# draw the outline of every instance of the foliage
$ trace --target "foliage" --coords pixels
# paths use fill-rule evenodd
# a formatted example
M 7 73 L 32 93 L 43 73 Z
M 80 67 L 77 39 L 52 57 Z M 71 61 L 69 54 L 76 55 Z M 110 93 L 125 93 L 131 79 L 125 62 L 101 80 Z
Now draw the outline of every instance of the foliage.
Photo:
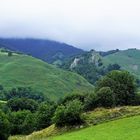
M 97 94 L 97 102 L 98 106 L 107 107 L 113 107 L 115 104 L 115 100 L 113 91 L 109 88 L 111 87 L 102 87 L 102 88 L 98 90 L 96 94 Z
M 46 104 L 42 103 L 44 104 L 41 104 L 37 112 L 36 119 L 37 129 L 42 129 L 47 127 L 51 125 L 52 121 L 51 120 L 54 114 L 56 106 L 54 105 Z
M 36 111 L 38 107 L 38 104 L 35 100 L 26 98 L 12 98 L 14 99 L 10 99 L 7 103 L 7 106 L 13 111 L 26 110 L 30 110 L 32 112 Z
M 99 80 L 96 85 L 96 91 L 97 91 L 104 87 L 109 87 L 113 93 L 114 94 L 115 104 L 118 105 L 129 105 L 133 103 L 135 99 L 136 91 L 135 93 L 136 89 L 136 86 L 134 77 L 128 72 L 124 71 L 113 71 L 111 72 Z
M 10 135 L 10 124 L 6 115 L 7 114 L 4 114 L 0 109 L 0 139 L 3 140 L 7 140 L 9 135 Z
M 28 134 L 32 132 L 34 129 L 35 131 L 35 120 L 36 122 L 35 114 L 34 114 L 27 110 L 22 110 L 24 111 L 11 112 L 10 116 L 9 114 L 9 119 L 11 123 L 11 134 Z
M 41 102 L 45 100 L 45 99 L 42 93 L 35 91 L 33 89 L 29 87 L 20 87 L 16 88 L 12 88 L 11 90 L 7 91 L 5 91 L 5 95 L 7 100 L 15 98 L 27 98 L 37 100 L 39 102 Z
M 74 101 L 67 102 L 67 104 L 65 106 L 63 105 L 58 106 L 56 110 L 53 118 L 53 122 L 58 126 L 63 126 L 67 125 L 65 126 L 77 125 L 82 123 L 81 112 L 82 114 L 82 106 L 81 102 L 77 100 L 72 100 Z
M 98 103 L 97 100 L 98 102 L 97 97 L 97 95 L 95 94 L 89 94 L 85 97 L 84 102 L 84 111 L 88 111 L 92 110 L 97 107 Z
M 78 100 L 83 103 L 85 99 L 86 95 L 87 94 L 83 94 L 77 93 L 76 94 L 74 93 L 72 94 L 66 95 L 65 97 L 60 99 L 58 102 L 58 104 L 64 104 L 62 105 L 68 104 L 66 103 L 74 100 Z

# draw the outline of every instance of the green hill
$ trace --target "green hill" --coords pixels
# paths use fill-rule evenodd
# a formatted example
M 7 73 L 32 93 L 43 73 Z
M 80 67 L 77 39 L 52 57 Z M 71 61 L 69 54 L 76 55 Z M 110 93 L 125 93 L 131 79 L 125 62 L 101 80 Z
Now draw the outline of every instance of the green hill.
M 78 90 L 93 90 L 93 86 L 88 83 L 85 79 L 78 75 L 74 73 L 65 71 L 57 68 L 38 59 L 25 55 L 13 53 L 12 56 L 8 56 L 8 52 L 0 52 L 0 83 L 4 88 L 9 89 L 13 87 L 31 87 L 36 90 L 42 92 L 46 95 L 52 99 L 56 99 L 63 96 L 68 93 Z
M 103 58 L 103 62 L 106 66 L 107 65 L 115 63 L 119 64 L 121 67 L 121 68 L 130 72 L 136 76 L 140 79 L 140 50 L 136 49 L 127 49 L 129 50 L 119 51 L 117 52 L 106 56 L 104 57 Z

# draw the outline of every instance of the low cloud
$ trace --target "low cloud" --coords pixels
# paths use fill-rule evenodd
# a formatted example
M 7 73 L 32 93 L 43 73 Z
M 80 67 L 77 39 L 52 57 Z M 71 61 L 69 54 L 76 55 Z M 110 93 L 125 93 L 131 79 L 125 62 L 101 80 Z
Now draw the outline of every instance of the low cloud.
M 140 1 L 138 0 L 118 0 L 116 1 L 108 0 L 50 0 L 0 0 L 0 37 L 25 37 L 42 38 L 51 39 L 71 44 L 83 49 L 87 50 L 91 49 L 102 50 L 107 50 L 119 48 L 119 49 L 134 48 L 140 48 L 140 13 L 140 7 L 139 9 Z

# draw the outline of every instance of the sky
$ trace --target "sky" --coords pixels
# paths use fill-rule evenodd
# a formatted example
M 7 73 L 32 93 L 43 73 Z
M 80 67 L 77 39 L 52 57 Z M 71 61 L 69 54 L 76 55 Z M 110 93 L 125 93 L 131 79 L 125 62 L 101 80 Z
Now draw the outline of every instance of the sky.
M 86 50 L 92 49 L 99 50 L 122 49 L 132 48 L 136 48 L 140 49 L 140 0 L 0 0 L 0 37 L 4 37 L 9 38 L 9 37 L 18 38 L 36 38 L 49 39 L 67 43 Z

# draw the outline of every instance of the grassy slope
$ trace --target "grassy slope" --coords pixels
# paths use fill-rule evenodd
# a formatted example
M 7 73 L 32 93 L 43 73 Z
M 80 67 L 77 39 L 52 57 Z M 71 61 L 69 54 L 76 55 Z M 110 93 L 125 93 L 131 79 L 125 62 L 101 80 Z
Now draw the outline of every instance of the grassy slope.
M 101 138 L 106 138 L 102 140 L 114 140 L 114 138 L 114 137 L 119 135 L 119 133 L 122 134 L 119 138 L 120 139 L 115 139 L 116 140 L 123 140 L 123 137 L 128 136 L 129 136 L 129 133 L 125 134 L 124 135 L 124 131 L 128 131 L 128 132 L 132 130 L 134 132 L 135 129 L 133 127 L 133 121 L 132 116 L 138 116 L 137 123 L 134 122 L 134 124 L 136 124 L 140 122 L 140 106 L 124 106 L 126 107 L 122 107 L 111 109 L 98 108 L 95 110 L 90 112 L 84 113 L 85 119 L 86 124 L 89 126 L 91 125 L 93 127 L 89 127 L 82 129 L 79 130 L 79 129 L 75 131 L 75 127 L 74 129 L 64 128 L 66 127 L 59 129 L 61 128 L 56 128 L 55 125 L 53 125 L 47 128 L 40 131 L 35 132 L 30 135 L 23 137 L 25 136 L 16 136 L 10 137 L 10 140 L 62 140 L 60 139 L 69 140 L 94 140 L 93 137 L 95 137 L 95 140 L 101 140 L 103 139 Z M 130 120 L 130 123 L 128 124 L 121 118 L 125 118 L 128 117 L 130 117 L 129 121 Z M 122 121 L 120 120 L 116 121 L 112 121 L 110 120 L 115 120 L 117 119 L 122 119 Z M 111 137 L 109 132 L 108 134 L 109 130 L 112 134 L 113 133 Z M 136 127 L 139 127 L 140 125 L 139 123 Z M 118 124 L 115 122 L 119 122 Z M 127 120 L 128 119 L 124 119 L 125 120 Z M 124 125 L 125 123 L 127 124 L 125 125 Z M 114 132 L 112 131 L 113 129 L 114 131 Z M 61 133 L 62 135 L 62 136 L 60 135 Z M 105 123 L 108 122 L 110 123 Z M 117 125 L 112 125 L 115 124 Z M 140 128 L 139 131 L 140 133 Z M 49 137 L 52 136 L 54 137 Z
M 103 60 L 106 66 L 107 65 L 112 63 L 116 63 L 119 64 L 122 68 L 123 69 L 127 70 L 140 78 L 140 50 L 132 49 L 127 50 L 122 51 L 109 55 L 105 56 Z
M 74 90 L 80 90 L 93 89 L 93 86 L 88 83 L 85 79 L 78 75 L 74 73 L 68 72 L 54 67 L 40 60 L 26 55 L 22 55 L 14 54 L 13 56 L 9 57 L 8 57 L 6 53 L 0 53 L 0 84 L 7 88 L 17 87 L 22 86 L 30 86 L 39 91 L 42 91 L 46 95 L 52 99 L 57 99 L 55 98 L 61 97 L 68 93 L 73 91 Z
M 134 116 L 136 117 L 132 117 L 118 120 L 102 124 L 95 126 L 94 126 L 77 131 L 69 133 L 66 133 L 62 135 L 50 138 L 49 140 L 127 140 L 139 140 L 140 128 L 140 116 Z

